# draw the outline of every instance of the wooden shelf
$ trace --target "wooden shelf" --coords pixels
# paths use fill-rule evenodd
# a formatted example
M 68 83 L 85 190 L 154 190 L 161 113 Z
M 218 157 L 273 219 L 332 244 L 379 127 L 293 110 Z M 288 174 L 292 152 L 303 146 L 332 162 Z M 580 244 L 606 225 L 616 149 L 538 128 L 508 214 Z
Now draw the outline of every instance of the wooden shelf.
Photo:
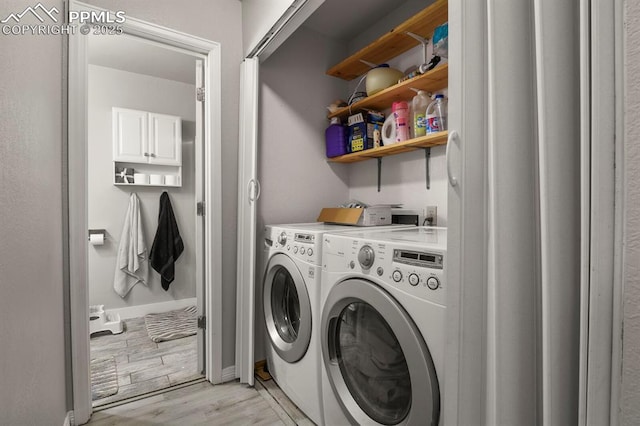
M 447 143 L 448 135 L 448 131 L 443 131 L 412 139 L 402 142 L 390 145 L 357 152 L 326 159 L 330 162 L 341 163 L 351 163 L 369 160 L 370 159 L 388 156 L 416 150 L 422 148 L 426 148 L 439 145 L 443 145 Z
M 419 42 L 404 33 L 409 32 L 431 39 L 435 28 L 448 21 L 448 0 L 436 0 L 435 2 L 362 49 L 328 70 L 326 74 L 348 80 L 352 80 L 368 71 L 371 68 L 360 60 L 364 60 L 376 64 L 383 63 L 416 46 Z
M 416 92 L 411 89 L 423 90 L 432 92 L 446 88 L 448 85 L 448 64 L 445 63 L 423 74 L 390 87 L 349 106 L 341 108 L 328 116 L 329 118 L 338 117 L 344 117 L 363 109 L 368 109 L 381 110 L 389 107 L 395 101 L 404 101 L 409 100 L 415 96 Z

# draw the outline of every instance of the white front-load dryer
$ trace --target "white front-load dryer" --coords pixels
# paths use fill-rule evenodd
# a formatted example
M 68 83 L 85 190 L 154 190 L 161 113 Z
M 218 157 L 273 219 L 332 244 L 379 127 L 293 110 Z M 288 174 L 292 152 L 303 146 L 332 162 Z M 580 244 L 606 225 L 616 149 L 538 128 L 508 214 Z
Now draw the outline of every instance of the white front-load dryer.
M 347 234 L 325 234 L 323 238 L 322 303 L 321 345 L 323 362 L 321 371 L 325 425 L 359 424 L 408 425 L 442 425 L 441 407 L 445 342 L 446 288 L 445 278 L 446 228 L 419 227 L 399 230 L 371 230 Z
M 321 356 L 319 336 L 321 318 L 320 291 L 322 259 L 322 236 L 327 232 L 358 232 L 362 229 L 351 226 L 320 223 L 301 223 L 265 226 L 265 234 L 266 266 L 264 272 L 262 301 L 266 328 L 267 343 L 265 348 L 268 370 L 283 392 L 316 424 L 324 424 L 323 416 L 321 382 Z M 408 225 L 395 225 L 376 228 L 393 229 L 407 228 Z

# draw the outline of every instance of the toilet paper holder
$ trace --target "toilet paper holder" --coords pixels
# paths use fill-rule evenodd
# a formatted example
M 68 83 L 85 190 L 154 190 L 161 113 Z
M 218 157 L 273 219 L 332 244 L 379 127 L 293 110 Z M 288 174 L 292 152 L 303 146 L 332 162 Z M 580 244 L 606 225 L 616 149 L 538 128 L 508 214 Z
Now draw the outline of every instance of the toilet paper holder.
M 103 239 L 106 240 L 107 239 L 106 230 L 104 229 L 89 229 L 88 232 L 88 238 L 89 242 L 91 240 L 91 236 L 95 234 L 101 234 L 103 235 Z

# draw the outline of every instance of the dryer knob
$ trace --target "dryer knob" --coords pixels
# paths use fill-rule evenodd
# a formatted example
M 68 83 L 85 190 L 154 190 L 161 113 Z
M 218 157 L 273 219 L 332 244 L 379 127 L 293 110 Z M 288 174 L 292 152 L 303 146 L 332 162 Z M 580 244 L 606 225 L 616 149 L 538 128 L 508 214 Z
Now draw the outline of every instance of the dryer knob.
M 432 290 L 436 290 L 440 285 L 439 280 L 435 277 L 431 277 L 427 279 L 427 284 L 428 288 Z
M 360 250 L 358 254 L 358 260 L 360 264 L 363 269 L 369 269 L 373 265 L 375 258 L 375 253 L 373 249 L 368 245 L 364 245 Z
M 287 236 L 285 232 L 282 232 L 278 237 L 278 243 L 283 246 L 286 244 L 287 240 Z
M 419 278 L 417 274 L 413 274 L 413 273 L 409 275 L 408 279 L 409 283 L 412 286 L 414 286 L 418 285 L 419 282 Z

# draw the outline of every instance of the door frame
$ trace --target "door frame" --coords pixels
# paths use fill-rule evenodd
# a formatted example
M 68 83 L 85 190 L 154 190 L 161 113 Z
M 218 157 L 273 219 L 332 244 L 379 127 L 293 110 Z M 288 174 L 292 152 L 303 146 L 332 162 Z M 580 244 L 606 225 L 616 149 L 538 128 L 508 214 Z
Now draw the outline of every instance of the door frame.
M 87 98 L 88 55 L 86 37 L 77 34 L 68 37 L 68 128 L 66 181 L 68 193 L 67 215 L 68 225 L 68 253 L 70 322 L 72 369 L 72 400 L 75 422 L 81 424 L 87 422 L 92 413 L 90 385 L 89 313 L 87 254 L 88 247 L 87 234 L 88 225 L 87 198 L 87 150 L 86 143 L 88 131 Z M 193 36 L 127 16 L 125 22 L 121 24 L 124 33 L 202 55 L 205 63 L 205 85 L 206 89 L 204 122 L 204 200 L 195 201 L 206 201 L 206 213 L 204 217 L 204 242 L 205 254 L 204 269 L 205 315 L 207 319 L 205 333 L 205 378 L 213 384 L 222 383 L 222 225 L 221 221 L 222 201 L 221 150 L 221 47 L 219 43 Z M 106 10 L 74 0 L 68 0 L 67 10 L 84 10 L 102 12 Z

